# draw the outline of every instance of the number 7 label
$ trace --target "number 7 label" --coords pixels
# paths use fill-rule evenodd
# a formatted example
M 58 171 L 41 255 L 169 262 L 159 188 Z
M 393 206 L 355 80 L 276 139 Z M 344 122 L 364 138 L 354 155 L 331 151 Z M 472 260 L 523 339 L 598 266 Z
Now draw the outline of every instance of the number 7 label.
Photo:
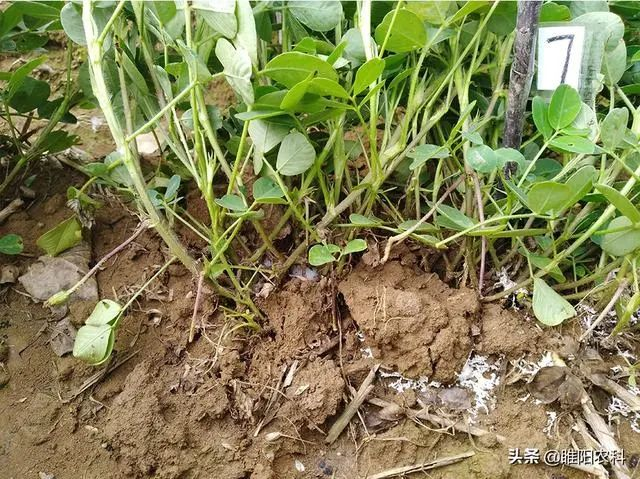
M 563 26 L 540 26 L 538 33 L 538 63 L 537 90 L 554 90 L 561 84 L 567 84 L 576 89 L 580 89 L 581 72 L 585 39 L 585 26 L 561 25 Z

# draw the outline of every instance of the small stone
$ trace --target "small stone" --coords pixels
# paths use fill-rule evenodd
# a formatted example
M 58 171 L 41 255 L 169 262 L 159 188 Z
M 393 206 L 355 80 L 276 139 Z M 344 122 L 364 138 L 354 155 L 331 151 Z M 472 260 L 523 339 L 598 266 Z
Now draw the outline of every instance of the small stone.
M 5 284 L 10 284 L 15 283 L 19 275 L 19 270 L 17 266 L 13 265 L 4 265 L 0 271 L 0 285 Z
M 69 289 L 82 278 L 88 269 L 88 263 L 90 255 L 89 244 L 83 243 L 56 257 L 42 256 L 28 268 L 27 272 L 18 278 L 27 293 L 36 301 L 45 301 L 58 292 Z M 96 279 L 92 277 L 83 284 L 72 296 L 72 300 L 78 299 L 94 301 L 98 301 L 98 291 Z

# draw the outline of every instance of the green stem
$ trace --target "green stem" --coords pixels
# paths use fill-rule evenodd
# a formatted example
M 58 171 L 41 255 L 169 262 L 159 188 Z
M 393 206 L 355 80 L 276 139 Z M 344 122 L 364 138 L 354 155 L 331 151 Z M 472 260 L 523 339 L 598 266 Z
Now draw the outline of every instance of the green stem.
M 130 176 L 139 199 L 152 225 L 163 239 L 171 252 L 175 256 L 194 274 L 198 274 L 199 269 L 195 261 L 179 241 L 173 232 L 162 218 L 149 198 L 139 162 L 133 154 L 122 127 L 115 114 L 103 71 L 103 52 L 97 36 L 98 28 L 94 21 L 92 13 L 93 2 L 89 0 L 83 0 L 83 11 L 82 15 L 87 47 L 89 69 L 93 92 L 102 110 L 118 148 L 122 156 L 122 160 Z

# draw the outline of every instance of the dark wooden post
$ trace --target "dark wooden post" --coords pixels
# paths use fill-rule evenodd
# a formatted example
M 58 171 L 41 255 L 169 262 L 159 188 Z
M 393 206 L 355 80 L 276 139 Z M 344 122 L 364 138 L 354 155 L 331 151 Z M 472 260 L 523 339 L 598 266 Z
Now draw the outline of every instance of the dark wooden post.
M 516 35 L 513 51 L 513 61 L 510 73 L 510 78 L 506 117 L 503 138 L 503 143 L 505 147 L 518 149 L 521 144 L 525 110 L 527 101 L 530 91 L 533 72 L 535 52 L 534 50 L 539 20 L 539 15 L 542 4 L 542 0 L 518 0 Z M 511 167 L 507 164 L 505 168 L 505 174 L 511 173 Z

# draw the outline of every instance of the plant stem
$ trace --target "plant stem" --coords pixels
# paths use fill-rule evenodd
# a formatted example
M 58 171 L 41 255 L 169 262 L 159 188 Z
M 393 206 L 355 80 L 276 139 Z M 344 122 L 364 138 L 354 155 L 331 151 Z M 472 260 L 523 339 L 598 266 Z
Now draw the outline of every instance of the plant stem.
M 146 186 L 139 163 L 132 151 L 123 129 L 115 114 L 103 71 L 103 52 L 97 36 L 98 29 L 92 15 L 93 2 L 89 0 L 83 0 L 83 10 L 82 14 L 84 30 L 87 43 L 87 50 L 92 88 L 105 117 L 122 157 L 123 162 L 130 176 L 139 199 L 152 225 L 163 239 L 171 252 L 175 256 L 194 274 L 198 274 L 199 269 L 195 261 L 180 242 L 164 220 L 160 216 L 148 195 Z

